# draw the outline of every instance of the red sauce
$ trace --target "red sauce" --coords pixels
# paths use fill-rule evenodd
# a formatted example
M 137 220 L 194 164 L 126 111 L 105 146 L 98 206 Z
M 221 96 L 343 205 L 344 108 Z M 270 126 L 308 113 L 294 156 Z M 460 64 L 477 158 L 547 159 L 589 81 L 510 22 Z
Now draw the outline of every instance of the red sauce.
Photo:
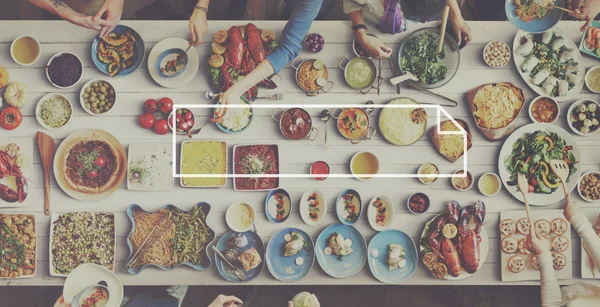
M 234 154 L 235 158 L 234 165 L 234 175 L 251 175 L 274 174 L 279 174 L 278 149 L 276 145 L 248 145 L 236 147 Z M 279 185 L 279 177 L 234 177 L 235 183 L 238 190 L 265 190 L 277 188 Z
M 312 125 L 311 117 L 305 110 L 298 108 L 294 108 L 289 110 L 284 113 L 281 119 L 281 130 L 284 135 L 288 138 L 294 140 L 302 139 L 307 136 L 310 132 Z
M 409 200 L 409 207 L 412 212 L 419 214 L 424 212 L 428 210 L 429 206 L 429 200 L 427 196 L 425 194 L 421 193 L 417 193 L 417 194 L 412 195 L 410 199 Z
M 321 181 L 321 180 L 325 180 L 328 176 L 330 172 L 330 170 L 329 166 L 326 162 L 322 161 L 317 161 L 312 164 L 311 169 L 311 173 L 315 179 Z

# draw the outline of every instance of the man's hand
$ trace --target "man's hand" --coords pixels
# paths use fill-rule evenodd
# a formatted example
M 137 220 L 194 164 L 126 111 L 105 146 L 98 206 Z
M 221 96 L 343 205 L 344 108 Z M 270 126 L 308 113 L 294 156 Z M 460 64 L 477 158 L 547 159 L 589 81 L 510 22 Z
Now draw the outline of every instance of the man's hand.
M 100 37 L 103 37 L 109 34 L 118 24 L 121 18 L 123 9 L 123 0 L 104 0 L 103 4 L 93 18 L 94 21 L 101 20 L 103 15 L 106 14 L 104 18 L 106 25 L 101 28 L 100 33 Z
M 194 9 L 189 21 L 190 39 L 193 45 L 197 45 L 202 42 L 202 37 L 207 31 L 208 26 L 207 23 L 207 19 L 206 12 L 198 9 Z
M 361 46 L 367 53 L 370 56 L 378 58 L 388 58 L 392 53 L 392 49 L 386 45 L 380 40 L 372 36 L 367 35 L 367 31 L 357 31 L 355 35 L 357 40 Z
M 242 305 L 243 303 L 240 299 L 234 296 L 226 296 L 221 294 L 207 307 L 232 307 L 238 305 Z
M 462 17 L 454 19 L 454 17 L 451 22 L 452 24 L 453 29 L 457 37 L 457 43 L 459 46 L 462 42 L 462 38 L 464 34 L 465 38 L 465 43 L 469 43 L 471 40 L 471 30 L 469 26 Z
M 579 20 L 584 20 L 585 24 L 581 27 L 580 31 L 583 32 L 589 26 L 591 22 L 600 12 L 600 0 L 589 0 L 585 1 L 575 0 L 567 0 L 568 8 L 574 11 L 576 14 L 568 14 L 571 16 Z
M 108 22 L 104 20 L 100 19 L 98 20 L 94 20 L 94 18 L 95 17 L 83 14 L 77 16 L 71 20 L 74 24 L 90 29 L 99 31 L 104 27 L 108 26 Z

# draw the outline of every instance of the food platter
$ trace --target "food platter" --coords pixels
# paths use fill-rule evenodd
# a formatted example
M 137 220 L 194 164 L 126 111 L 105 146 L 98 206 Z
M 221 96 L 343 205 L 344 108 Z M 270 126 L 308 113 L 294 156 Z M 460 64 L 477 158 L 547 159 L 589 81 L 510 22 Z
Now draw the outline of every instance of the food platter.
M 289 194 L 286 190 L 282 189 L 279 189 L 270 191 L 265 200 L 265 212 L 270 222 L 276 223 L 280 223 L 284 222 L 288 219 L 292 212 L 292 202 L 291 198 Z
M 215 264 L 220 275 L 226 280 L 234 283 L 247 282 L 257 277 L 262 271 L 264 267 L 264 262 L 265 250 L 262 239 L 254 232 L 250 231 L 239 233 L 230 230 L 221 237 L 215 246 L 226 258 L 229 250 L 233 251 L 232 254 L 233 265 L 242 271 L 246 279 L 242 280 L 235 275 L 230 267 L 219 256 L 215 254 Z M 245 252 L 249 252 L 250 250 L 254 250 L 254 254 L 258 256 L 259 263 L 254 265 L 246 270 L 242 264 L 239 257 Z
M 175 49 L 184 50 L 188 49 L 189 43 L 188 41 L 182 38 L 171 37 L 160 41 L 153 47 L 148 56 L 148 70 L 151 77 L 156 83 L 166 88 L 177 88 L 185 86 L 193 80 L 198 72 L 200 61 L 196 48 L 189 48 L 186 53 L 188 60 L 187 65 L 181 73 L 176 76 L 170 77 L 163 77 L 157 70 L 159 56 L 170 49 Z
M 540 33 L 545 31 L 551 28 L 557 24 L 560 20 L 563 14 L 563 11 L 556 9 L 554 9 L 550 12 L 542 19 L 534 19 L 530 21 L 525 21 L 516 14 L 517 7 L 514 2 L 516 0 L 505 0 L 505 10 L 507 18 L 513 25 L 523 31 L 533 33 Z M 562 7 L 565 7 L 565 0 L 556 0 L 554 5 Z
M 501 271 L 502 281 L 509 282 L 515 281 L 536 280 L 540 279 L 539 271 L 534 268 L 532 263 L 533 255 L 529 253 L 526 249 L 522 248 L 520 242 L 525 240 L 526 236 L 518 229 L 530 229 L 524 226 L 518 227 L 519 220 L 527 218 L 525 210 L 518 211 L 504 211 L 500 212 L 500 227 L 507 225 L 504 221 L 513 221 L 515 227 L 506 227 L 506 234 L 501 231 L 500 251 L 501 255 Z M 538 223 L 553 224 L 556 221 L 562 220 L 565 226 L 562 236 L 568 241 L 568 247 L 564 247 L 559 251 L 553 250 L 551 254 L 562 253 L 566 258 L 566 262 L 562 268 L 555 267 L 555 270 L 557 279 L 572 279 L 572 250 L 571 229 L 570 225 L 564 217 L 562 210 L 531 210 L 532 219 L 536 229 L 538 228 Z M 521 272 L 516 272 L 509 270 L 509 263 L 513 257 L 518 257 L 525 262 Z M 509 247 L 503 247 L 503 243 L 505 239 L 510 240 L 514 239 L 512 243 L 519 242 L 517 246 L 512 245 L 512 253 L 508 253 L 503 251 Z M 553 239 L 560 236 L 549 230 L 547 235 L 543 235 L 551 242 L 551 246 L 553 246 Z M 514 229 L 508 232 L 508 228 Z
M 222 187 L 226 185 L 227 179 L 226 177 L 228 165 L 228 156 L 227 143 L 223 141 L 199 140 L 194 140 L 190 141 L 184 141 L 181 143 L 180 168 L 180 183 L 182 187 L 195 187 L 199 188 L 216 187 Z M 201 178 L 185 177 L 184 174 L 205 175 L 222 175 L 224 176 Z
M 379 231 L 384 231 L 388 229 L 393 222 L 395 215 L 395 210 L 392 199 L 386 196 L 377 196 L 372 199 L 369 204 L 367 209 L 367 218 L 370 225 L 374 230 Z
M 58 184 L 66 194 L 75 199 L 83 201 L 97 201 L 106 198 L 119 189 L 120 185 L 123 181 L 127 174 L 127 156 L 124 148 L 118 140 L 118 139 L 106 131 L 97 129 L 84 129 L 73 133 L 66 138 L 60 145 L 57 150 L 54 159 L 53 168 L 55 177 Z M 85 145 L 91 143 L 96 144 L 106 159 L 106 164 L 98 169 L 99 173 L 93 179 L 86 176 L 89 180 L 84 179 L 83 174 L 84 168 L 79 167 L 74 161 L 68 158 L 79 159 L 74 153 L 86 151 L 86 156 L 91 155 L 93 153 L 85 149 Z M 90 172 L 100 166 L 95 163 L 95 159 L 91 159 L 94 160 L 91 164 L 87 164 L 90 168 Z M 100 169 L 105 167 L 109 167 L 105 174 Z M 100 153 L 97 152 L 93 155 L 100 157 Z M 71 171 L 73 175 L 68 175 L 67 171 Z M 72 156 L 71 154 L 72 149 L 74 151 Z M 83 165 L 83 161 L 78 161 Z M 98 177 L 98 181 L 94 180 Z
M 419 258 L 415 244 L 412 238 L 404 232 L 397 230 L 385 230 L 374 236 L 369 243 L 368 250 L 368 263 L 373 276 L 383 283 L 394 284 L 398 284 L 406 281 L 411 278 L 416 271 L 418 266 Z M 393 244 L 402 246 L 403 253 L 399 253 L 404 261 L 403 267 L 395 267 L 390 264 L 390 258 L 395 259 L 391 252 L 398 246 L 389 247 Z
M 512 196 L 521 201 L 523 201 L 522 193 L 518 191 L 516 185 L 509 185 L 508 182 L 511 181 L 511 174 L 506 167 L 505 159 L 510 156 L 513 151 L 514 144 L 527 134 L 536 132 L 547 133 L 548 131 L 554 134 L 549 136 L 555 144 L 557 140 L 564 140 L 566 146 L 573 146 L 571 151 L 574 160 L 578 162 L 574 166 L 578 169 L 569 177 L 567 185 L 567 192 L 571 192 L 577 185 L 578 180 L 581 175 L 581 169 L 583 164 L 581 153 L 577 144 L 570 134 L 560 127 L 555 125 L 534 123 L 534 124 L 525 125 L 514 132 L 508 137 L 501 148 L 498 160 L 499 173 L 504 186 Z M 552 189 L 551 194 L 533 193 L 529 193 L 527 197 L 530 205 L 543 206 L 553 204 L 564 199 L 564 192 L 558 187 Z M 551 148 L 542 144 L 537 145 L 547 148 Z
M 239 191 L 266 191 L 278 188 L 280 181 L 278 176 L 267 177 L 255 176 L 264 174 L 275 175 L 279 175 L 279 147 L 275 144 L 265 144 L 263 145 L 236 145 L 233 149 L 233 162 L 234 168 L 233 172 L 234 190 Z M 248 169 L 254 167 L 253 165 L 262 165 L 261 169 Z
M 523 80 L 528 84 L 531 89 L 539 95 L 552 97 L 558 102 L 574 100 L 583 88 L 584 84 L 583 80 L 585 76 L 585 63 L 574 42 L 568 38 L 567 34 L 563 30 L 558 27 L 554 27 L 543 34 L 529 34 L 521 30 L 518 31 L 513 41 L 513 55 L 515 66 Z M 541 58 L 539 60 L 535 54 L 537 52 L 535 48 L 544 48 L 557 51 L 550 51 L 552 55 L 557 57 L 553 60 L 559 62 L 561 68 L 552 68 L 552 70 L 559 70 L 564 73 L 564 77 L 557 77 L 554 86 L 549 81 L 548 87 L 553 87 L 557 94 L 552 96 L 545 88 L 546 81 L 558 74 L 553 72 L 539 77 L 539 85 L 536 85 L 536 77 L 546 71 L 545 66 L 536 63 L 535 58 L 542 62 L 547 62 L 547 59 Z M 567 81 L 569 89 L 564 95 L 558 94 L 560 87 L 561 81 Z M 577 83 L 569 81 L 569 74 L 571 73 L 580 79 Z M 562 57 L 564 53 L 564 59 L 570 57 L 571 59 L 563 62 Z M 529 44 L 540 44 L 540 47 L 535 47 Z M 527 72 L 523 72 L 523 67 L 527 67 Z M 529 76 L 532 72 L 536 72 L 533 76 Z M 528 57 L 523 56 L 524 53 L 528 54 Z M 544 44 L 545 39 L 549 42 Z M 525 52 L 530 49 L 534 51 Z M 538 70 L 537 66 L 542 67 Z M 557 49 L 554 47 L 560 45 Z M 554 35 L 550 35 L 553 31 Z M 523 46 L 523 49 L 518 49 Z
M 350 277 L 357 274 L 364 266 L 367 259 L 367 248 L 365 240 L 361 233 L 355 227 L 342 224 L 335 224 L 327 227 L 320 233 L 315 243 L 315 251 L 317 259 L 324 272 L 333 277 L 342 279 Z M 344 256 L 336 255 L 334 251 L 328 255 L 325 252 L 326 248 L 335 249 L 328 244 L 330 240 L 335 240 L 336 234 L 341 236 L 345 242 L 347 249 L 349 240 L 351 252 Z
M 34 175 L 33 168 L 33 143 L 31 139 L 18 138 L 16 139 L 0 139 L 0 155 L 6 158 L 10 165 L 4 165 L 9 169 L 11 164 L 17 166 L 22 175 L 25 180 L 18 180 L 24 182 L 23 195 L 24 198 L 22 202 L 18 201 L 19 188 L 17 184 L 17 174 L 5 174 L 4 178 L 0 179 L 0 187 L 5 186 L 9 188 L 11 192 L 6 194 L 0 195 L 0 208 L 27 206 L 31 202 L 31 198 L 28 194 L 26 188 L 30 191 L 32 190 L 31 186 L 34 185 L 28 180 L 32 180 Z
M 130 190 L 171 190 L 173 187 L 172 168 L 173 158 L 171 145 L 167 143 L 162 144 L 144 143 L 138 143 L 134 144 L 130 144 L 128 148 L 128 157 L 127 188 Z
M 91 51 L 91 58 L 98 69 L 103 73 L 110 76 L 125 76 L 130 74 L 136 70 L 143 62 L 145 54 L 145 47 L 144 42 L 139 34 L 131 28 L 123 25 L 118 25 L 104 38 L 96 36 L 92 44 Z M 116 53 L 116 55 L 109 50 L 103 50 L 112 48 Z M 125 62 L 125 67 L 121 66 L 121 62 Z M 119 66 L 113 69 L 111 65 Z M 99 54 L 104 54 L 108 56 L 103 57 Z M 105 43 L 113 47 L 106 47 Z
M 285 282 L 294 282 L 302 279 L 309 273 L 313 266 L 315 261 L 315 253 L 314 244 L 311 237 L 302 230 L 295 228 L 286 228 L 279 231 L 272 236 L 268 242 L 265 255 L 267 266 L 272 275 L 278 280 Z
M 323 193 L 317 190 L 308 190 L 302 195 L 299 206 L 300 215 L 303 221 L 308 225 L 313 226 L 321 223 L 324 219 L 326 215 L 327 211 L 327 200 L 323 194 Z
M 0 278 L 16 279 L 31 278 L 35 277 L 37 272 L 37 228 L 35 216 L 27 214 L 9 214 L 5 213 L 0 215 L 0 247 L 2 250 L 2 255 L 0 255 Z M 22 258 L 18 255 L 22 247 L 24 254 Z M 13 263 L 13 259 L 17 261 Z

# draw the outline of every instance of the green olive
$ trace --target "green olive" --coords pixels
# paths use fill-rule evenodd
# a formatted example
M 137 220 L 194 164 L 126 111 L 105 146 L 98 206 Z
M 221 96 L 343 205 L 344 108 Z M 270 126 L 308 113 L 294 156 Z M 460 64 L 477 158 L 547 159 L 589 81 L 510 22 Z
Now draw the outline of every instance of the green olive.
M 89 93 L 91 90 L 91 88 L 90 87 L 86 87 L 84 91 L 85 93 Z
M 106 92 L 107 91 L 106 87 L 102 86 L 100 86 L 100 91 L 102 92 Z
M 92 87 L 96 88 L 97 86 L 98 88 L 98 82 L 93 82 L 92 85 Z
M 93 109 L 92 111 L 97 114 L 101 113 L 100 112 L 100 110 L 98 109 Z
M 101 107 L 106 105 L 107 104 L 103 101 L 102 101 L 98 103 L 98 106 L 102 106 Z
M 103 112 L 108 112 L 111 108 L 107 106 L 104 107 L 105 111 Z
M 110 89 L 109 92 L 109 94 L 114 95 L 114 93 L 115 93 L 113 89 Z
M 88 103 L 86 103 L 85 106 L 86 109 L 91 109 L 91 105 Z
M 104 94 L 101 94 L 99 97 L 100 100 L 103 101 L 107 98 L 106 97 Z
M 94 92 L 91 92 L 90 95 L 91 97 L 95 97 L 98 95 Z
M 93 108 L 95 108 L 99 105 L 98 104 L 97 102 L 93 102 L 92 105 Z

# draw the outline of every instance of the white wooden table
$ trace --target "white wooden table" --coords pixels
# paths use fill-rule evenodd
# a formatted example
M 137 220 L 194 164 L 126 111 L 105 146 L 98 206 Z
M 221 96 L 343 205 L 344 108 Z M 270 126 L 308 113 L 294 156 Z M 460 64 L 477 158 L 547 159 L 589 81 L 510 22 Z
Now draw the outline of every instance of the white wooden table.
M 365 202 L 378 195 L 386 195 L 392 198 L 397 215 L 392 227 L 404 231 L 417 240 L 426 221 L 445 208 L 445 202 L 454 199 L 467 206 L 482 198 L 487 206 L 486 226 L 490 239 L 490 249 L 485 265 L 473 277 L 455 282 L 434 279 L 422 264 L 406 284 L 419 285 L 454 284 L 503 285 L 500 278 L 500 252 L 497 227 L 500 210 L 524 209 L 522 205 L 505 190 L 495 197 L 484 197 L 474 188 L 466 192 L 458 192 L 451 187 L 448 179 L 441 179 L 434 185 L 426 186 L 414 179 L 375 179 L 364 183 L 352 178 L 330 178 L 321 182 L 306 178 L 281 178 L 281 184 L 291 195 L 295 208 L 291 217 L 282 225 L 270 223 L 264 213 L 265 192 L 234 192 L 230 179 L 225 189 L 183 189 L 177 182 L 171 192 L 130 192 L 123 183 L 118 191 L 105 200 L 93 203 L 76 201 L 63 193 L 52 178 L 51 211 L 58 212 L 85 210 L 108 210 L 116 212 L 117 244 L 117 275 L 128 285 L 186 284 L 191 285 L 233 285 L 221 277 L 214 266 L 202 273 L 183 266 L 167 272 L 149 267 L 136 276 L 120 272 L 129 254 L 126 238 L 131 226 L 124 211 L 131 204 L 139 204 L 150 210 L 169 203 L 185 208 L 204 200 L 212 205 L 208 223 L 219 237 L 228 230 L 224 217 L 225 210 L 232 202 L 244 200 L 253 204 L 258 212 L 257 228 L 266 245 L 270 236 L 283 227 L 299 227 L 315 238 L 327 226 L 338 222 L 333 205 L 338 193 L 347 188 L 358 189 Z M 170 136 L 159 136 L 138 126 L 137 119 L 145 99 L 168 96 L 181 104 L 208 104 L 203 94 L 209 87 L 205 73 L 213 32 L 231 27 L 232 22 L 210 21 L 205 43 L 197 47 L 201 57 L 201 68 L 195 79 L 185 87 L 174 90 L 162 88 L 151 80 L 145 63 L 131 75 L 110 80 L 120 95 L 114 110 L 108 116 L 89 116 L 80 108 L 78 95 L 81 87 L 89 79 L 106 77 L 97 70 L 91 61 L 90 46 L 96 33 L 59 21 L 0 21 L 0 64 L 9 70 L 11 81 L 21 81 L 29 85 L 32 94 L 28 105 L 22 109 L 24 117 L 22 125 L 14 131 L 0 130 L 0 138 L 34 138 L 37 131 L 45 131 L 35 120 L 34 110 L 37 101 L 48 92 L 62 92 L 75 103 L 74 118 L 69 125 L 57 131 L 47 131 L 58 143 L 74 131 L 87 128 L 101 128 L 116 136 L 125 147 L 135 142 L 170 142 Z M 329 149 L 324 149 L 322 132 L 316 141 L 288 141 L 279 133 L 278 124 L 270 118 L 271 110 L 256 110 L 255 120 L 248 131 L 235 135 L 226 135 L 213 126 L 206 127 L 198 139 L 225 139 L 230 145 L 253 143 L 276 143 L 280 145 L 281 171 L 289 173 L 305 173 L 315 160 L 326 160 L 337 173 L 348 172 L 348 164 L 352 155 L 361 150 L 369 150 L 378 155 L 384 169 L 413 173 L 421 162 L 434 162 L 446 173 L 461 169 L 462 159 L 452 165 L 436 152 L 427 135 L 410 147 L 391 146 L 378 135 L 372 140 L 354 146 L 338 134 L 333 120 L 329 122 Z M 497 162 L 501 142 L 489 143 L 476 128 L 464 99 L 464 93 L 485 82 L 510 81 L 523 89 L 528 103 L 535 95 L 521 79 L 512 63 L 501 69 L 491 69 L 482 61 L 482 49 L 491 39 L 511 43 L 517 30 L 507 22 L 471 22 L 474 41 L 461 51 L 461 65 L 454 79 L 437 91 L 460 102 L 457 108 L 446 108 L 453 117 L 468 121 L 473 135 L 473 145 L 469 153 L 469 169 L 477 178 L 485 172 L 498 171 Z M 338 62 L 343 55 L 352 55 L 350 23 L 343 21 L 314 22 L 311 31 L 322 34 L 326 42 L 325 48 L 315 57 L 324 61 L 335 84 L 331 93 L 308 98 L 294 82 L 294 69 L 288 65 L 280 74 L 283 80 L 276 80 L 278 89 L 270 91 L 261 89 L 259 94 L 284 93 L 285 104 L 324 104 L 363 103 L 370 99 L 382 104 L 396 97 L 395 88 L 386 81 L 379 97 L 374 93 L 362 95 L 345 84 Z M 61 285 L 65 279 L 50 277 L 48 268 L 49 220 L 43 213 L 42 171 L 39 157 L 35 147 L 35 173 L 29 196 L 33 201 L 29 207 L 0 210 L 3 212 L 25 212 L 35 214 L 38 225 L 38 269 L 36 278 L 0 281 L 1 285 Z M 84 77 L 78 86 L 66 91 L 57 90 L 46 79 L 44 67 L 51 56 L 59 51 L 72 51 L 83 59 L 85 67 Z M 187 37 L 188 31 L 187 21 L 132 21 L 123 23 L 137 30 L 144 40 L 147 54 L 158 41 L 168 37 Z M 317 188 L 325 194 L 330 205 L 324 224 L 311 227 L 302 222 L 297 210 L 298 201 L 304 190 Z M 42 42 L 42 56 L 33 67 L 21 67 L 10 58 L 9 47 L 13 39 L 22 34 L 33 35 Z M 342 284 L 346 285 L 381 284 L 372 275 L 367 265 L 356 276 L 343 280 L 328 277 L 316 262 L 309 275 L 295 284 Z M 600 134 L 594 137 L 575 137 L 583 153 L 583 171 L 597 169 L 600 162 Z M 432 204 L 429 212 L 420 216 L 413 215 L 406 209 L 406 199 L 415 191 L 425 192 L 430 196 Z M 266 269 L 248 285 L 282 285 Z M 580 278 L 580 239 L 573 237 L 574 281 Z M 562 21 L 560 26 L 578 43 L 581 38 L 580 23 Z M 403 87 L 401 95 L 421 101 L 442 101 L 436 98 Z M 364 215 L 356 226 L 368 241 L 374 234 Z M 406 34 L 378 36 L 397 50 Z M 257 26 L 280 32 L 284 25 L 282 21 L 258 21 Z M 561 103 L 561 117 L 557 124 L 568 130 L 565 114 L 570 103 Z M 316 127 L 323 132 L 323 124 L 318 119 L 319 110 L 310 109 Z M 517 120 L 518 126 L 530 123 L 525 107 Z M 584 56 L 586 67 L 598 65 L 597 60 Z M 585 89 L 578 98 L 599 99 Z M 392 77 L 388 64 L 384 61 L 383 78 Z M 197 109 L 197 116 L 208 117 L 207 109 Z M 429 129 L 435 124 L 435 112 L 430 112 Z M 523 285 L 533 285 L 539 282 L 522 282 Z M 304 58 L 314 56 L 302 51 Z M 560 208 L 559 203 L 547 208 Z

